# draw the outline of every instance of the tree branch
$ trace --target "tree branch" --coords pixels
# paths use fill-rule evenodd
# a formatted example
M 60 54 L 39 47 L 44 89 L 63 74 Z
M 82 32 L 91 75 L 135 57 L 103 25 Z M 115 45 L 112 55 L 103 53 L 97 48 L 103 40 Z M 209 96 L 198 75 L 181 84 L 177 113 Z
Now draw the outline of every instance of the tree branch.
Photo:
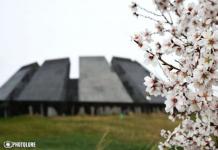
M 163 64 L 161 65 L 166 65 L 170 67 L 171 70 L 174 69 L 178 71 L 182 71 L 180 69 L 168 63 L 164 60 L 163 60 L 161 56 L 162 56 L 162 54 L 158 54 L 158 58 L 157 56 L 158 60 L 160 60 Z M 152 51 L 147 50 L 145 51 L 149 53 L 154 56 L 156 55 L 151 52 Z
M 163 55 L 161 54 L 159 54 L 158 59 L 164 64 L 162 65 L 166 65 L 170 67 L 170 69 L 174 69 L 178 71 L 182 71 L 180 69 L 170 64 L 163 60 L 161 56 Z
M 156 16 L 161 17 L 163 15 L 157 14 L 154 12 L 148 10 L 140 6 L 137 7 L 140 8 L 142 10 L 143 10 L 148 13 Z

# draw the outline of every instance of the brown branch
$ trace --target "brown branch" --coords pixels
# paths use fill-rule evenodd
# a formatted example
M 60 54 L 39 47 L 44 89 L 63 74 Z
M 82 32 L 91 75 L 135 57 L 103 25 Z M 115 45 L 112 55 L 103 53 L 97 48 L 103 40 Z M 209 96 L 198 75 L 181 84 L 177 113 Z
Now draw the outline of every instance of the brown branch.
M 170 67 L 171 70 L 174 69 L 178 71 L 182 71 L 180 69 L 170 64 L 163 60 L 161 56 L 162 56 L 162 54 L 158 54 L 158 60 L 160 60 L 163 64 L 161 65 L 166 65 Z M 156 55 L 151 52 L 152 51 L 147 50 L 146 49 L 147 52 L 154 56 Z
M 174 23 L 170 22 L 161 10 L 159 10 L 163 18 L 165 19 L 166 23 L 170 24 L 172 27 L 173 24 Z
M 162 65 L 166 65 L 169 66 L 171 70 L 174 69 L 178 71 L 182 71 L 180 69 L 170 64 L 163 60 L 161 56 L 163 55 L 161 54 L 159 54 L 158 59 L 164 64 Z
M 183 67 L 183 64 L 177 60 L 174 61 L 176 62 L 181 66 Z
M 156 13 L 146 9 L 140 6 L 137 7 L 140 8 L 142 10 L 143 10 L 148 13 L 156 16 L 161 17 L 162 15 Z
M 139 16 L 143 17 L 143 18 L 151 20 L 157 22 L 159 22 L 159 20 L 157 20 L 151 17 L 143 15 L 138 13 L 134 13 L 134 15 L 138 17 Z
M 169 11 L 168 14 L 170 18 L 171 23 L 173 24 L 173 20 L 171 15 Z

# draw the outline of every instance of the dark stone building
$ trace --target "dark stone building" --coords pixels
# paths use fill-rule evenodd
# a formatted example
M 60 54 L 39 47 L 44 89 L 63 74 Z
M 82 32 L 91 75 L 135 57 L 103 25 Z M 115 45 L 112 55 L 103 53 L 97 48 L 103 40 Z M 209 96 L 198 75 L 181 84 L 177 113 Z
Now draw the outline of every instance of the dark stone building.
M 78 79 L 69 79 L 67 85 L 67 93 L 66 100 L 69 101 L 73 101 L 77 102 L 78 100 Z
M 134 101 L 134 102 L 139 103 L 158 103 L 162 104 L 164 103 L 164 99 L 160 96 L 155 97 L 153 96 L 148 96 L 151 98 L 151 102 L 150 100 L 147 100 L 148 93 L 145 92 L 146 88 L 144 84 L 143 85 L 144 79 L 144 77 L 149 76 L 150 72 L 143 67 L 142 65 L 135 61 L 129 60 L 131 59 L 117 57 L 113 57 L 112 59 L 111 66 L 113 70 L 117 73 L 120 79 L 128 92 Z
M 133 102 L 131 98 L 125 89 L 115 72 L 111 71 L 110 67 L 108 63 L 104 57 L 80 57 L 80 66 L 79 91 L 79 101 L 86 102 L 118 102 L 131 103 Z
M 21 68 L 0 88 L 0 100 L 12 100 L 16 99 L 23 90 L 28 83 L 31 79 L 33 75 L 37 70 L 39 67 L 39 65 L 37 63 L 33 63 L 33 64 L 28 65 Z
M 70 62 L 69 58 L 50 60 L 45 61 L 41 66 L 35 63 L 23 67 L 2 86 L 0 90 L 0 116 L 7 116 L 23 114 L 39 114 L 47 116 L 58 115 L 85 114 L 97 115 L 104 114 L 115 114 L 133 112 L 149 112 L 158 109 L 163 109 L 163 99 L 159 97 L 152 97 L 152 101 L 147 101 L 145 93 L 145 89 L 143 82 L 144 77 L 150 73 L 138 63 L 127 59 L 114 57 L 112 60 L 112 65 L 110 66 L 104 57 L 80 57 L 80 79 L 69 79 L 70 67 Z
M 70 62 L 68 58 L 64 59 L 52 60 L 46 60 L 43 64 L 37 71 L 34 75 L 30 82 L 29 82 L 21 93 L 15 100 L 22 101 L 62 101 L 66 100 L 67 90 L 67 85 L 69 77 L 70 67 Z

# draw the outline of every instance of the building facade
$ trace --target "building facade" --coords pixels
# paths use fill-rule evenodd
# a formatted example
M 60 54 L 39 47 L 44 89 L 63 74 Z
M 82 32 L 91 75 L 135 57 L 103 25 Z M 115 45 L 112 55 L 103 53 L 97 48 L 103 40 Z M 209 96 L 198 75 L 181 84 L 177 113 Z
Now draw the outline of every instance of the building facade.
M 164 99 L 161 97 L 152 97 L 151 101 L 147 101 L 147 96 L 143 82 L 144 77 L 150 73 L 137 62 L 129 59 L 114 57 L 110 65 L 103 56 L 97 57 L 80 57 L 79 65 L 80 73 L 79 79 L 72 79 L 69 77 L 70 69 L 70 62 L 69 58 L 58 59 L 45 61 L 41 66 L 35 63 L 23 67 L 16 72 L 0 89 L 0 116 L 10 116 L 24 114 L 39 114 L 47 116 L 62 115 L 87 114 L 93 115 L 126 113 L 133 112 L 149 112 L 164 109 Z

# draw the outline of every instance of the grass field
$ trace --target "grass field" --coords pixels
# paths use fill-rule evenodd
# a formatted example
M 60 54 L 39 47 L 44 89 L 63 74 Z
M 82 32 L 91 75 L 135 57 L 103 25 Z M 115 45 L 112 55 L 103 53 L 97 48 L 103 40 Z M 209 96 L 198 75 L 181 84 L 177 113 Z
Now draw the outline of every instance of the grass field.
M 36 141 L 36 145 L 37 149 L 49 150 L 119 150 L 146 150 L 155 149 L 160 139 L 160 130 L 163 128 L 167 129 L 171 129 L 176 126 L 167 119 L 166 115 L 159 113 L 154 114 L 140 115 L 118 116 L 89 116 L 55 117 L 27 116 L 22 116 L 11 118 L 4 119 L 0 119 L 0 143 L 7 140 L 14 141 Z M 3 148 L 2 144 L 0 148 Z

